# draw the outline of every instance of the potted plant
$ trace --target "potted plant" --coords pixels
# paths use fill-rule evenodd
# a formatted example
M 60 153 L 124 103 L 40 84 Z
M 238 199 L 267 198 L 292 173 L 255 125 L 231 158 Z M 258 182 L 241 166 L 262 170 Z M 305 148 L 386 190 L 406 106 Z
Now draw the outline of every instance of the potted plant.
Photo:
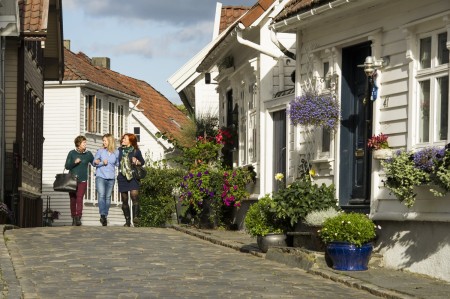
M 286 239 L 286 222 L 277 218 L 271 210 L 271 205 L 273 201 L 270 194 L 267 194 L 249 207 L 244 220 L 245 228 L 249 235 L 257 238 L 258 246 L 262 252 L 267 252 L 268 248 L 272 246 L 287 246 Z
M 355 271 L 368 269 L 368 264 L 373 248 L 372 242 L 376 235 L 376 228 L 374 222 L 365 215 L 360 213 L 351 213 L 341 213 L 324 221 L 323 226 L 319 233 L 320 238 L 327 246 L 327 255 L 331 258 L 333 269 L 340 270 Z
M 316 210 L 312 211 L 306 215 L 304 220 L 302 223 L 301 230 L 308 234 L 302 234 L 298 237 L 294 237 L 294 247 L 303 247 L 310 250 L 319 251 L 325 251 L 325 246 L 319 237 L 318 233 L 322 228 L 324 221 L 329 218 L 337 216 L 339 212 L 337 211 L 335 207 L 330 207 L 326 209 Z
M 7 220 L 10 219 L 11 219 L 11 214 L 12 214 L 5 202 L 0 202 L 0 224 L 6 224 Z
M 388 136 L 382 133 L 381 133 L 377 135 L 374 135 L 368 140 L 367 145 L 370 150 L 372 150 L 372 156 L 374 159 L 381 160 L 389 158 L 392 156 L 392 152 L 390 148 L 389 147 L 388 140 Z
M 62 214 L 59 211 L 50 209 L 51 208 L 47 208 L 43 213 L 44 219 L 44 226 L 52 226 L 54 220 L 59 219 L 60 214 Z
M 324 184 L 319 185 L 312 182 L 309 176 L 305 176 L 284 188 L 282 188 L 273 194 L 272 210 L 278 218 L 286 220 L 290 224 L 291 228 L 294 228 L 296 224 L 302 221 L 308 213 L 317 210 L 321 210 L 336 206 L 335 191 L 334 185 L 332 184 L 328 186 Z

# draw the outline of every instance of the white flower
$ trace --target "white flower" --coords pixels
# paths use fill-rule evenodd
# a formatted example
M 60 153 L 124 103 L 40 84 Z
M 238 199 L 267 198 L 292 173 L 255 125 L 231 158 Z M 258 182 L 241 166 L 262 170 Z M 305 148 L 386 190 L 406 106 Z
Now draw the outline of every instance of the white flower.
M 284 175 L 282 173 L 279 173 L 275 174 L 275 180 L 280 181 L 282 181 L 284 179 Z
M 335 236 L 337 236 L 337 233 L 335 233 Z
M 346 223 L 351 224 L 351 222 L 349 221 Z
M 379 229 L 381 229 L 381 226 L 379 225 L 375 226 Z

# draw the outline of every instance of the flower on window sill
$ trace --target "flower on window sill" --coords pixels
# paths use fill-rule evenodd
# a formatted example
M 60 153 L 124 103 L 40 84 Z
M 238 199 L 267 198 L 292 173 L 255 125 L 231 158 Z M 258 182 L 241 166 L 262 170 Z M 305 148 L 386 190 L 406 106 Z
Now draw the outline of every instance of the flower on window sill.
M 373 135 L 368 141 L 367 144 L 368 148 L 372 150 L 387 149 L 389 148 L 388 140 L 388 136 L 382 133 L 381 133 L 377 135 Z

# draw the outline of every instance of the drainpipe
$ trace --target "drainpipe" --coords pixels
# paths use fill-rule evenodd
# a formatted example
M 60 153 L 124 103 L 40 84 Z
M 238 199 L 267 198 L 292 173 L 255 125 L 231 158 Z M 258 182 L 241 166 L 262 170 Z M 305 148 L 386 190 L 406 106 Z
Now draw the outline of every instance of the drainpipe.
M 296 60 L 296 55 L 288 50 L 285 46 L 280 43 L 273 28 L 274 27 L 269 27 L 271 40 L 280 50 L 285 55 L 290 58 L 294 60 Z
M 0 42 L 1 53 L 0 62 L 0 90 L 1 94 L 0 103 L 0 202 L 4 200 L 4 187 L 5 159 L 5 102 L 6 98 L 5 93 L 5 69 L 4 71 L 5 63 L 5 37 L 1 35 Z
M 260 45 L 245 39 L 242 36 L 242 32 L 245 28 L 245 26 L 241 23 L 239 23 L 235 30 L 236 34 L 237 40 L 240 44 L 247 46 L 256 50 L 271 57 L 275 59 L 280 59 L 281 55 L 277 53 L 275 53 L 265 48 Z

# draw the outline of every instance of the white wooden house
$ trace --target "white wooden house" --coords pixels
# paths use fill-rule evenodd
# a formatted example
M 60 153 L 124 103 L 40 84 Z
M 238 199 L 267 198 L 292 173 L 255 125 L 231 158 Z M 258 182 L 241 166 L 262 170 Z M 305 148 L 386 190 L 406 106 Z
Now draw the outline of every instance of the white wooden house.
M 296 33 L 297 54 L 296 65 L 296 95 L 300 94 L 304 87 L 303 83 L 311 79 L 316 82 L 332 82 L 334 90 L 319 86 L 323 93 L 333 92 L 340 100 L 342 111 L 342 122 L 337 132 L 326 148 L 317 147 L 311 161 L 317 173 L 316 180 L 335 183 L 340 206 L 346 209 L 370 209 L 370 216 L 382 226 L 377 242 L 378 250 L 383 256 L 385 266 L 430 275 L 450 282 L 450 251 L 448 233 L 450 217 L 450 197 L 437 198 L 426 192 L 420 193 L 414 206 L 409 209 L 390 194 L 383 184 L 383 171 L 378 160 L 373 159 L 366 145 L 369 137 L 382 132 L 388 135 L 390 147 L 414 150 L 429 146 L 444 146 L 450 139 L 448 111 L 449 90 L 450 2 L 446 0 L 403 0 L 393 1 L 375 0 L 353 1 L 340 0 L 330 1 L 297 1 L 287 3 L 285 10 L 275 17 L 271 28 L 277 32 Z M 363 65 L 367 56 L 373 57 L 378 65 L 378 97 L 374 102 L 369 99 Z M 302 128 L 291 127 L 287 145 L 290 155 L 287 163 L 295 165 L 295 156 L 302 152 L 305 140 L 301 138 Z M 421 121 L 420 96 L 426 94 L 431 104 L 430 122 Z
M 71 221 L 68 193 L 54 192 L 52 186 L 55 174 L 63 171 L 67 153 L 74 148 L 73 139 L 80 134 L 86 136 L 88 143 L 88 149 L 95 155 L 96 151 L 102 147 L 102 136 L 107 133 L 113 134 L 119 147 L 120 136 L 128 132 L 138 135 L 138 143 L 148 163 L 163 159 L 171 149 L 171 145 L 165 141 L 155 136 L 157 132 L 165 132 L 174 135 L 180 134 L 180 128 L 188 119 L 171 103 L 161 94 L 144 81 L 133 78 L 120 74 L 109 69 L 109 58 L 90 58 L 82 53 L 76 54 L 65 48 L 65 72 L 62 84 L 52 81 L 45 82 L 45 92 L 46 98 L 44 118 L 43 182 L 44 209 L 46 208 L 45 199 L 49 196 L 52 210 L 57 210 L 61 212 L 60 219 L 55 221 L 54 225 L 71 225 Z M 94 168 L 90 167 L 89 173 L 88 188 L 84 201 L 84 205 L 82 221 L 84 225 L 100 226 L 95 186 Z M 120 198 L 116 185 L 113 193 L 108 225 L 123 225 L 124 219 L 122 214 Z
M 285 55 L 283 51 L 294 57 L 292 52 L 288 53 L 285 48 L 293 48 L 295 44 L 295 34 L 274 34 L 269 27 L 273 18 L 282 10 L 287 1 L 259 1 L 224 30 L 219 38 L 215 39 L 211 48 L 195 70 L 200 73 L 205 74 L 213 72 L 212 80 L 217 83 L 216 88 L 219 101 L 219 126 L 237 130 L 239 144 L 236 148 L 227 150 L 224 155 L 224 159 L 229 166 L 253 166 L 257 174 L 257 183 L 251 187 L 251 200 L 257 199 L 275 188 L 274 174 L 280 172 L 286 173 L 284 160 L 286 155 L 286 124 L 282 124 L 290 97 L 294 92 L 294 82 L 290 79 L 295 67 L 294 60 Z M 238 211 L 237 219 L 239 227 L 243 227 L 242 219 L 248 206 L 249 200 Z

